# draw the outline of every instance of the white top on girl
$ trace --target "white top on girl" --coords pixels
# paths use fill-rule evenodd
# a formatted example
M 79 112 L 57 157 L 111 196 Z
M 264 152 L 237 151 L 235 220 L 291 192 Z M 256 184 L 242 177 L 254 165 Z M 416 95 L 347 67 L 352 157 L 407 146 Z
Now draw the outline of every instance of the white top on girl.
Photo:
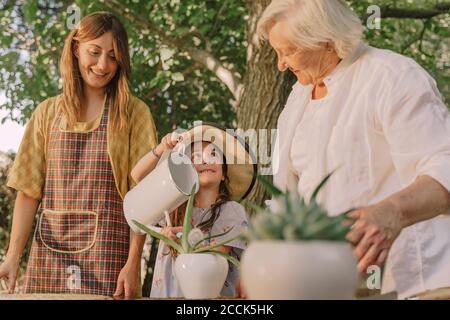
M 154 271 L 153 280 L 150 297 L 155 298 L 164 298 L 169 297 L 173 298 L 180 297 L 184 297 L 176 280 L 174 264 L 176 258 L 171 255 L 168 247 L 164 242 L 160 241 Z M 225 232 L 231 228 L 234 228 L 228 234 L 213 239 L 218 243 L 235 237 L 245 231 L 248 226 L 248 219 L 244 207 L 235 201 L 228 201 L 221 206 L 219 215 L 217 219 L 214 223 L 209 233 L 213 235 Z M 229 271 L 223 288 L 220 295 L 229 297 L 236 296 L 235 283 L 238 276 L 238 271 L 234 265 L 229 262 Z M 194 228 L 211 217 L 211 210 L 203 208 L 194 208 L 192 215 L 192 223 Z M 239 259 L 243 251 L 246 247 L 245 241 L 241 240 L 234 240 L 225 245 L 231 248 L 230 255 Z

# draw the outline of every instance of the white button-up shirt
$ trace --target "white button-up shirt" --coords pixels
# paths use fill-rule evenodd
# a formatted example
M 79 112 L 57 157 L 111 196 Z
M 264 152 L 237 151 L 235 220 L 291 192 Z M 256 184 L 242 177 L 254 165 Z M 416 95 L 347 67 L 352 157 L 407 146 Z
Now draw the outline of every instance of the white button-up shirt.
M 317 199 L 327 208 L 330 215 L 337 215 L 349 209 L 374 204 L 413 183 L 419 175 L 429 175 L 450 191 L 450 114 L 437 89 L 435 82 L 421 66 L 411 59 L 387 50 L 374 48 L 361 44 L 339 64 L 332 74 L 324 80 L 329 94 L 320 101 L 320 108 L 328 109 L 314 125 L 318 127 L 310 142 L 307 173 L 297 172 L 290 155 L 294 155 L 296 129 L 311 98 L 312 86 L 306 86 L 296 83 L 278 120 L 278 133 L 273 161 L 274 183 L 283 190 L 304 190 L 303 196 L 308 198 L 317 184 L 329 173 L 336 170 Z M 386 262 L 382 288 L 382 292 L 397 291 L 399 299 L 430 289 L 450 286 L 450 215 L 440 216 L 405 228 L 394 242 Z M 298 179 L 299 174 L 306 179 Z M 304 185 L 299 187 L 299 180 Z

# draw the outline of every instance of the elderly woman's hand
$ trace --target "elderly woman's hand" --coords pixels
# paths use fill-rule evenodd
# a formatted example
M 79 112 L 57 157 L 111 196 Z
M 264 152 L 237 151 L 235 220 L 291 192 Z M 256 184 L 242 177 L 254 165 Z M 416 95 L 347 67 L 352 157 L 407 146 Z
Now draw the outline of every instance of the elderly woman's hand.
M 400 233 L 404 225 L 400 208 L 390 201 L 383 201 L 378 204 L 362 208 L 351 212 L 348 216 L 355 221 L 350 231 L 347 235 L 347 239 L 354 245 L 354 254 L 358 260 L 358 271 L 363 274 L 370 265 L 382 265 L 386 259 L 390 248 L 397 237 Z

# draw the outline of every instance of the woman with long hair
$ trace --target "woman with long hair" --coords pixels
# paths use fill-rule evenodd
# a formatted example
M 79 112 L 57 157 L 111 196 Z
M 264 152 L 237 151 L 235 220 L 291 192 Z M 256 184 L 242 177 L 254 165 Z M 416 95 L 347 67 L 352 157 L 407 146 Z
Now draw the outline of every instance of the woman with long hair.
M 131 70 L 127 33 L 124 27 L 116 17 L 106 12 L 97 12 L 84 17 L 79 24 L 66 38 L 60 62 L 60 68 L 63 85 L 62 94 L 48 99 L 40 104 L 34 112 L 27 126 L 25 134 L 8 179 L 8 185 L 18 191 L 14 211 L 10 243 L 6 258 L 0 268 L 0 278 L 7 278 L 10 292 L 14 290 L 20 258 L 28 239 L 36 212 L 39 214 L 28 262 L 23 291 L 27 293 L 62 293 L 134 296 L 137 292 L 141 253 L 145 237 L 130 232 L 123 211 L 123 197 L 134 184 L 130 174 L 136 162 L 156 144 L 156 130 L 148 107 L 140 100 L 131 95 L 128 88 Z

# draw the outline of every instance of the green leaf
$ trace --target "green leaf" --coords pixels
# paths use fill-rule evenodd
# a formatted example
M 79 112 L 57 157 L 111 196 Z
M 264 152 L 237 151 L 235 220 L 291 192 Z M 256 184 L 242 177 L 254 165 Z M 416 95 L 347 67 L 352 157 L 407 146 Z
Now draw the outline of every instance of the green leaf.
M 284 199 L 286 211 L 287 214 L 291 215 L 293 213 L 292 209 L 291 200 L 289 192 L 286 192 L 285 196 L 284 194 Z
M 180 27 L 175 30 L 175 31 L 179 36 L 183 36 L 189 32 L 189 28 L 187 27 Z
M 271 195 L 276 196 L 278 196 L 282 194 L 283 192 L 279 189 L 268 179 L 265 176 L 259 175 L 258 174 L 257 178 Z
M 238 239 L 239 239 L 243 236 L 240 235 L 235 237 L 234 237 L 222 242 L 218 243 L 217 244 L 203 247 L 193 250 L 193 253 L 199 253 L 215 249 L 216 248 L 226 245 L 226 244 Z
M 171 85 L 171 84 L 169 81 L 167 82 L 161 87 L 161 91 L 164 92 L 168 90 Z
M 315 202 L 317 196 L 319 192 L 325 184 L 329 179 L 334 172 L 333 170 L 333 172 L 329 173 L 319 184 L 313 192 L 311 198 L 310 202 Z
M 191 224 L 191 220 L 192 216 L 194 200 L 195 196 L 196 185 L 195 183 L 191 191 L 186 210 L 185 215 L 183 227 L 183 232 L 181 240 L 182 246 L 184 251 L 187 252 L 191 252 L 192 249 L 188 241 L 188 236 L 192 228 Z
M 241 202 L 242 205 L 247 206 L 256 211 L 256 212 L 260 211 L 263 211 L 264 209 L 264 208 L 246 199 Z
M 171 239 L 167 237 L 162 234 L 157 232 L 138 222 L 134 220 L 132 220 L 134 224 L 149 235 L 162 241 L 173 248 L 179 253 L 188 253 L 188 252 L 184 250 L 181 246 Z
M 184 77 L 182 73 L 178 72 L 174 72 L 176 73 L 173 73 L 171 77 L 172 77 L 172 80 L 176 81 L 174 82 L 179 82 L 184 81 Z
M 240 267 L 240 261 L 228 254 L 222 252 L 211 250 L 212 251 L 201 252 L 204 253 L 208 253 L 221 256 L 228 260 L 230 262 L 238 268 Z
M 160 51 L 160 55 L 162 60 L 164 61 L 168 60 L 172 58 L 175 52 L 173 49 L 167 48 L 161 48 Z
M 328 232 L 332 226 L 333 228 L 333 224 L 330 220 L 326 219 L 317 222 L 308 227 L 305 233 L 305 237 L 306 239 L 317 240 L 324 240 L 329 232 Z
M 37 17 L 36 13 L 38 9 L 38 0 L 30 0 L 26 1 L 23 7 L 24 16 L 26 21 L 29 25 L 33 25 L 34 24 Z
M 198 246 L 198 245 L 204 241 L 215 238 L 220 237 L 229 233 L 233 228 L 232 226 L 231 228 L 224 232 L 219 234 L 209 236 L 209 235 L 200 240 L 191 247 L 194 249 Z

